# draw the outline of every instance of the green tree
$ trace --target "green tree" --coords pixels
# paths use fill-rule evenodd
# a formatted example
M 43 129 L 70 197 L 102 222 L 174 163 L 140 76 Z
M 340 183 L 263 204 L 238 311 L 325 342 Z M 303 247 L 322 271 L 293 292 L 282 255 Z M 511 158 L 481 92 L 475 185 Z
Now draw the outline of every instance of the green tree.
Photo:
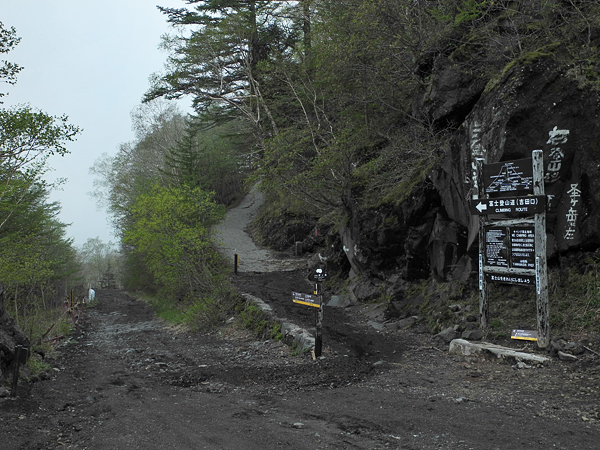
M 136 134 L 136 141 L 120 144 L 116 157 L 104 153 L 89 170 L 94 177 L 94 190 L 91 194 L 101 207 L 106 207 L 112 216 L 115 229 L 120 236 L 130 223 L 131 207 L 139 195 L 145 192 L 155 183 L 168 184 L 168 175 L 165 171 L 165 154 L 183 138 L 185 127 L 185 117 L 175 104 L 158 99 L 134 109 L 132 116 L 133 128 Z
M 214 202 L 211 195 L 199 189 L 167 187 L 157 185 L 148 192 L 139 196 L 132 209 L 133 225 L 125 231 L 124 242 L 132 247 L 134 253 L 142 255 L 150 273 L 165 295 L 171 298 L 187 300 L 199 297 L 210 292 L 215 286 L 215 276 L 219 271 L 219 261 L 215 247 L 210 236 L 210 228 L 223 216 L 223 209 Z
M 0 109 L 0 202 L 8 195 L 16 191 L 26 192 L 21 184 L 12 187 L 11 183 L 17 176 L 22 180 L 28 180 L 30 185 L 37 181 L 48 169 L 47 160 L 50 156 L 57 154 L 63 156 L 68 153 L 66 143 L 74 140 L 80 129 L 69 123 L 67 116 L 56 117 L 33 109 L 29 106 L 20 106 L 7 109 Z M 0 220 L 0 229 L 11 213 L 9 210 Z
M 164 37 L 163 47 L 170 52 L 164 75 L 155 75 L 151 90 L 145 95 L 146 100 L 161 97 L 173 99 L 188 95 L 192 97 L 195 110 L 207 122 L 218 125 L 236 118 L 242 117 L 250 122 L 260 137 L 277 132 L 275 121 L 261 91 L 263 78 L 261 64 L 274 53 L 281 53 L 297 44 L 297 30 L 290 27 L 288 2 L 249 0 L 192 0 L 186 2 L 194 8 L 160 8 L 171 24 L 187 30 L 184 34 Z
M 47 160 L 52 155 L 63 155 L 68 154 L 67 143 L 74 140 L 80 129 L 68 123 L 67 116 L 52 116 L 26 105 L 20 105 L 8 109 L 0 108 L 0 247 L 2 251 L 0 258 L 0 279 L 4 285 L 4 294 L 17 318 L 40 307 L 49 305 L 47 294 L 52 294 L 52 301 L 61 293 L 55 292 L 55 287 L 69 279 L 77 269 L 71 240 L 65 238 L 65 225 L 58 220 L 59 204 L 48 202 L 49 191 L 53 187 L 42 180 L 42 176 L 48 169 Z M 14 28 L 7 29 L 0 22 L 0 53 L 8 53 L 19 41 Z M 18 65 L 2 60 L 0 67 L 0 82 L 15 84 L 17 73 L 22 69 Z M 0 304 L 0 312 L 5 309 Z
M 244 160 L 248 159 L 247 139 L 250 134 L 242 121 L 235 120 L 216 127 L 207 128 L 197 119 L 189 119 L 186 136 L 175 146 L 168 150 L 165 156 L 165 171 L 176 186 L 198 187 L 206 191 L 213 191 L 217 202 L 224 205 L 230 205 L 243 190 L 243 182 L 248 170 L 244 165 Z M 249 166 L 247 160 L 245 166 Z
M 17 37 L 15 28 L 13 26 L 9 29 L 5 28 L 2 22 L 0 22 L 0 53 L 7 53 L 14 49 L 14 48 L 19 42 L 21 38 Z M 17 74 L 23 69 L 19 65 L 5 60 L 0 60 L 0 82 L 11 84 L 15 84 Z M 0 91 L 0 98 L 5 96 L 7 94 Z
M 22 316 L 36 309 L 42 303 L 44 307 L 56 305 L 50 300 L 60 293 L 54 291 L 54 283 L 68 279 L 76 270 L 76 262 L 71 240 L 65 238 L 66 225 L 57 219 L 61 207 L 56 203 L 47 203 L 49 192 L 44 184 L 39 182 L 32 185 L 25 179 L 19 189 L 12 194 L 16 199 L 7 196 L 0 204 L 0 210 L 8 209 L 12 212 L 0 231 L 0 246 L 3 250 L 0 260 L 0 277 L 5 287 L 5 292 L 12 306 L 9 310 L 14 311 L 15 317 Z M 18 178 L 13 184 L 19 187 Z

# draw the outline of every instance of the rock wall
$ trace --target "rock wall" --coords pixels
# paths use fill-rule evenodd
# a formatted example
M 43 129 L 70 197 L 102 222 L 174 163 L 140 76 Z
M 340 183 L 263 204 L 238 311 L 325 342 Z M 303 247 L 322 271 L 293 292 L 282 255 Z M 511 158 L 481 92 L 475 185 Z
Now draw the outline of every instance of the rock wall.
M 551 52 L 529 55 L 510 64 L 497 79 L 484 82 L 446 63 L 434 64 L 432 87 L 415 98 L 414 113 L 446 127 L 450 122 L 455 126 L 451 147 L 444 157 L 413 190 L 407 201 L 398 207 L 354 212 L 352 220 L 341 231 L 345 250 L 352 267 L 375 281 L 388 281 L 399 274 L 405 281 L 432 275 L 439 279 L 474 280 L 478 266 L 472 262 L 477 256 L 477 217 L 470 215 L 468 204 L 473 192 L 473 161 L 480 156 L 489 163 L 526 158 L 536 149 L 544 150 L 545 187 L 548 203 L 547 216 L 548 254 L 550 258 L 573 249 L 594 250 L 600 246 L 600 117 L 600 94 L 584 81 L 572 67 L 561 65 Z

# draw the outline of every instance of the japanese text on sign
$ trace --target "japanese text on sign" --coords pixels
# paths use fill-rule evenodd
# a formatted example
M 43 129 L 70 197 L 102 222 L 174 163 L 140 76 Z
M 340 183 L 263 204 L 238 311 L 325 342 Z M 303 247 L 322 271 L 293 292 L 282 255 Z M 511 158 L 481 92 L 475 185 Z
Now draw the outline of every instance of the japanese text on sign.
M 535 269 L 535 231 L 533 227 L 529 226 L 519 226 L 515 227 L 486 227 L 485 232 L 485 250 L 486 264 L 490 266 L 510 268 L 527 269 Z
M 511 229 L 511 237 L 510 241 L 511 251 L 511 267 L 529 269 L 535 269 L 535 231 L 533 227 L 516 227 Z

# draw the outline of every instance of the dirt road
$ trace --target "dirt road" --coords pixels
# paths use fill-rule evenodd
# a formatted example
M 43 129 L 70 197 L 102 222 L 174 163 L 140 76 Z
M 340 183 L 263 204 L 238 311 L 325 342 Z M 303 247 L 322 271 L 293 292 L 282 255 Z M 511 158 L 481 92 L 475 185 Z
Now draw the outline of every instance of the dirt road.
M 330 328 L 324 359 L 313 361 L 308 355 L 292 356 L 288 347 L 276 341 L 260 341 L 229 328 L 218 334 L 186 334 L 165 327 L 145 305 L 118 291 L 99 291 L 100 304 L 89 312 L 84 331 L 65 344 L 50 379 L 36 383 L 30 391 L 25 385 L 16 399 L 0 399 L 0 440 L 3 449 L 277 449 L 598 449 L 598 359 L 588 358 L 584 364 L 566 365 L 557 361 L 545 367 L 521 369 L 493 361 L 453 357 L 436 348 L 428 335 L 413 332 L 375 333 L 346 313 L 339 319 L 348 323 L 346 330 Z M 346 350 L 348 334 L 362 333 L 366 347 Z
M 541 368 L 508 364 L 482 358 L 452 356 L 421 327 L 397 331 L 377 330 L 371 322 L 377 312 L 373 305 L 325 309 L 322 359 L 313 360 L 308 354 L 297 355 L 282 342 L 258 339 L 231 326 L 215 334 L 191 334 L 168 328 L 158 320 L 146 305 L 117 290 L 98 291 L 99 304 L 88 312 L 83 330 L 61 346 L 59 359 L 50 362 L 54 368 L 48 378 L 31 385 L 23 383 L 16 399 L 0 398 L 0 449 L 34 449 L 226 449 L 230 450 L 311 449 L 598 449 L 600 440 L 600 357 L 590 352 L 572 364 L 555 359 Z M 250 247 L 243 252 L 244 270 L 231 279 L 240 291 L 255 295 L 270 304 L 278 315 L 309 329 L 314 325 L 314 308 L 292 304 L 290 291 L 309 289 L 303 260 L 279 261 L 275 255 Z M 251 202 L 240 205 L 246 212 L 234 211 L 222 227 L 221 234 L 239 250 L 250 244 L 243 230 L 256 204 Z

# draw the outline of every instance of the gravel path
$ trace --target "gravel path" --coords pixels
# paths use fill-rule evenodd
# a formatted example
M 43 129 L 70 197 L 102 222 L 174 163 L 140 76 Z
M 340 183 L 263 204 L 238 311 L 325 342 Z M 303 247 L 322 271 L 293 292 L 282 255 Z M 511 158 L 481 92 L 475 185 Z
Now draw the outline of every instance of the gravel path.
M 306 262 L 305 258 L 283 259 L 275 253 L 257 246 L 246 231 L 249 225 L 256 216 L 265 199 L 264 194 L 258 190 L 256 184 L 238 206 L 228 211 L 224 220 L 214 228 L 215 237 L 220 244 L 220 250 L 224 257 L 233 263 L 235 254 L 239 254 L 239 272 L 265 272 L 288 271 L 306 267 Z

